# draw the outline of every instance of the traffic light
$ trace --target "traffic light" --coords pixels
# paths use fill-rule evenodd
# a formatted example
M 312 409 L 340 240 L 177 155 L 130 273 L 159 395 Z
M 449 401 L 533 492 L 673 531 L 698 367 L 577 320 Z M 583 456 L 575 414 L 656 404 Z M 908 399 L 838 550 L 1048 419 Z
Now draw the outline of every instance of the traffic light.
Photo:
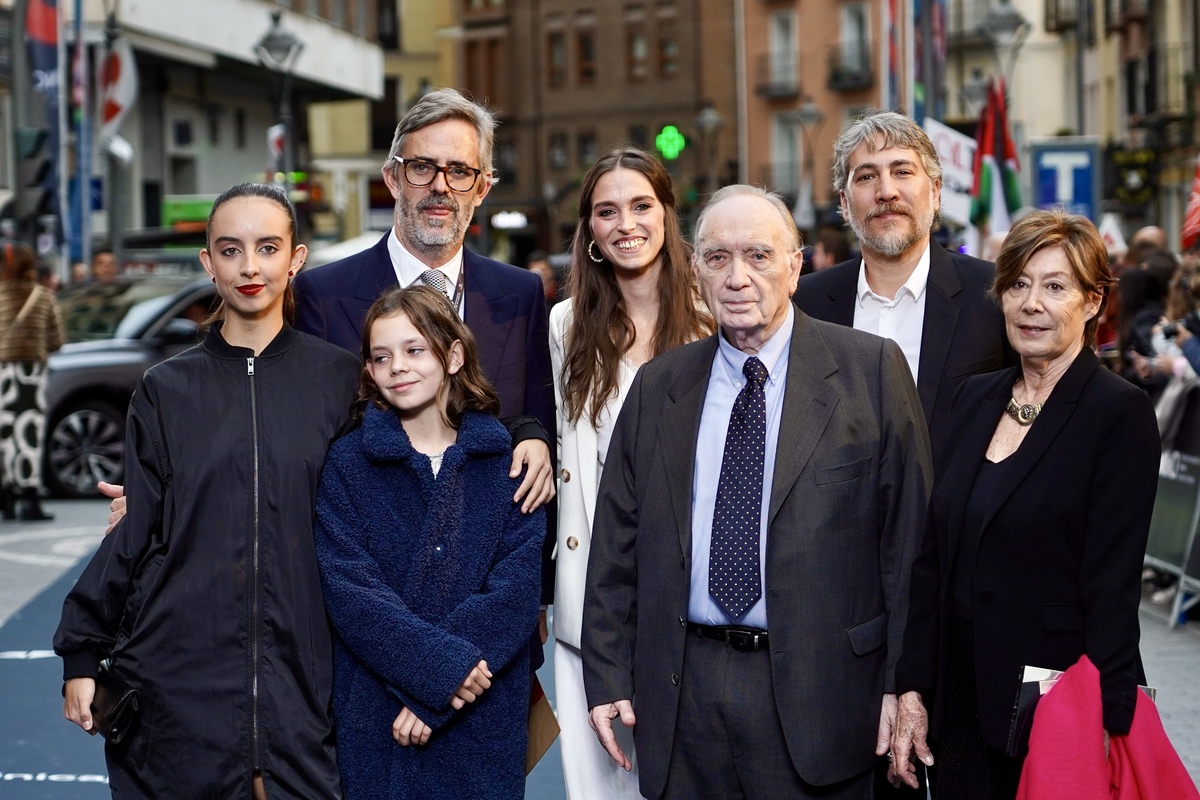
M 15 141 L 18 157 L 15 214 L 18 220 L 26 223 L 51 210 L 51 201 L 54 188 L 52 181 L 53 155 L 47 150 L 48 134 L 46 128 L 22 126 L 16 129 Z
M 665 160 L 675 160 L 686 147 L 686 139 L 675 125 L 665 125 L 655 138 L 655 146 Z

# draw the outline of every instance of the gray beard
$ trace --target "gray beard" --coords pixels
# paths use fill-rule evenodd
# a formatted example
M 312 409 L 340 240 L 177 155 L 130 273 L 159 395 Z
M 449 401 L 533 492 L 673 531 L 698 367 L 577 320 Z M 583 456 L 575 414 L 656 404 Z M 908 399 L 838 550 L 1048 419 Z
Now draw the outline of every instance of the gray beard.
M 878 254 L 886 258 L 897 258 L 930 234 L 933 223 L 933 214 L 931 209 L 923 219 L 921 215 L 909 216 L 911 223 L 907 232 L 896 230 L 877 235 L 873 233 L 855 217 L 850 216 L 850 225 L 864 249 Z
M 466 225 L 469 220 L 463 218 L 461 205 L 453 200 L 452 214 L 445 222 L 433 224 L 425 221 L 420 213 L 424 208 L 442 205 L 436 202 L 437 195 L 429 195 L 416 203 L 408 206 L 403 200 L 398 200 L 396 208 L 396 221 L 403 243 L 424 254 L 437 254 L 460 247 L 465 237 Z

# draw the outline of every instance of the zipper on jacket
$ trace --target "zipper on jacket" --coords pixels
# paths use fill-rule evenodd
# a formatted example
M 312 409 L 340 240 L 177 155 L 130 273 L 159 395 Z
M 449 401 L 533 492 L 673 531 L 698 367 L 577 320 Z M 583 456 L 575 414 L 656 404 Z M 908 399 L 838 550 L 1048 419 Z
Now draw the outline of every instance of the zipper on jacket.
M 252 464 L 253 479 L 252 558 L 252 611 L 251 634 L 252 684 L 252 707 L 253 767 L 256 772 L 260 769 L 259 756 L 258 681 L 259 613 L 258 580 L 259 576 L 259 443 L 255 381 L 255 357 L 247 357 L 247 374 L 250 379 L 250 391 L 253 451 Z

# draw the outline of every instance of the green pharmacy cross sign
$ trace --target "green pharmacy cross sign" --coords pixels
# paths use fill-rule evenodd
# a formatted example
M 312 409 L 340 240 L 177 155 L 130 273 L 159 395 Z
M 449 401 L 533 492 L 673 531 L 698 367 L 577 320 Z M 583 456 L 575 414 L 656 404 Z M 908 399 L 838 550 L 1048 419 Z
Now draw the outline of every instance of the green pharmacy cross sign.
M 655 139 L 655 146 L 665 160 L 675 160 L 686 147 L 686 139 L 674 125 L 665 125 Z

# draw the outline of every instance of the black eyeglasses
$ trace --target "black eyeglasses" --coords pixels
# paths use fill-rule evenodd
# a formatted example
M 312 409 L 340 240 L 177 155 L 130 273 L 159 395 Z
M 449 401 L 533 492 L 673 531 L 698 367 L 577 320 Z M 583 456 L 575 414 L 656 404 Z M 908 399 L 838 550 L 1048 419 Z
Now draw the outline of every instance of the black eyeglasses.
M 443 173 L 447 185 L 451 190 L 461 193 L 470 192 L 483 171 L 468 166 L 455 164 L 440 166 L 433 162 L 423 159 L 405 159 L 397 155 L 393 158 L 402 165 L 405 178 L 413 187 L 424 187 L 430 185 L 439 173 Z

